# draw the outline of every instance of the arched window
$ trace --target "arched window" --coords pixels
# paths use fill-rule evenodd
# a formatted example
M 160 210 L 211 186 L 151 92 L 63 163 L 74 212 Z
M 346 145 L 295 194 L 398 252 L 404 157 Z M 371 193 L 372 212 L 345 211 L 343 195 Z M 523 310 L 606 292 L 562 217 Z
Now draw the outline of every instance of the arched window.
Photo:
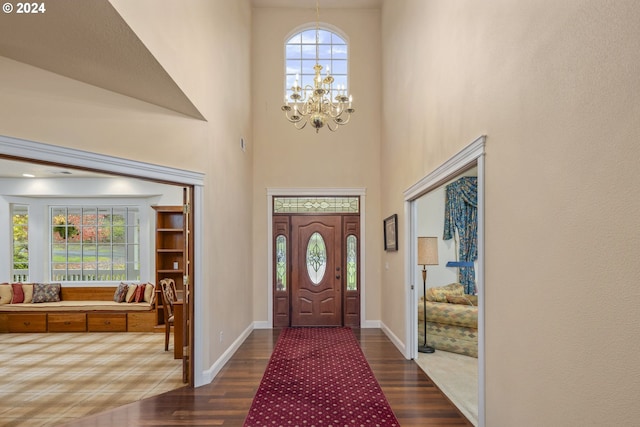
M 300 78 L 299 85 L 304 88 L 307 84 L 313 86 L 313 81 L 315 74 L 314 67 L 317 61 L 323 68 L 323 75 L 329 70 L 334 79 L 331 96 L 332 100 L 340 90 L 348 94 L 348 45 L 344 37 L 325 27 L 319 28 L 316 35 L 316 28 L 307 28 L 294 34 L 285 43 L 285 88 L 287 99 L 292 93 L 291 88 L 295 82 L 296 76 Z

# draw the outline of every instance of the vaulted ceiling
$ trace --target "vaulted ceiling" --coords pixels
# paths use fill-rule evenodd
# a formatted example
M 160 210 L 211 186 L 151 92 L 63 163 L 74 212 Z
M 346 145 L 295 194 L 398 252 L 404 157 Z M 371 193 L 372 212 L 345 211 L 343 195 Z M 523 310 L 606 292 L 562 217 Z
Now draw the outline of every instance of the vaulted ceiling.
M 0 55 L 21 62 L 105 89 L 144 101 L 199 119 L 205 119 L 201 114 L 113 7 L 107 0 L 58 0 L 46 3 L 46 12 L 42 14 L 4 14 L 0 19 Z
M 46 4 L 46 14 L 4 14 L 0 18 L 0 55 L 21 62 L 105 89 L 160 106 L 201 120 L 205 118 L 127 24 L 108 0 L 58 0 Z M 320 8 L 380 8 L 383 0 L 320 0 Z M 252 7 L 275 7 L 314 8 L 317 0 L 251 0 Z

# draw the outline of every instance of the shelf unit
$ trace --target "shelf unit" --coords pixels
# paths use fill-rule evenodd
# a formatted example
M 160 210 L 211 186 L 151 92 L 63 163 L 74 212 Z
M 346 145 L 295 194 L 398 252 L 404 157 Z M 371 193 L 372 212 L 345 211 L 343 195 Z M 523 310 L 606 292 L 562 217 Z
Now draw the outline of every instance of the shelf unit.
M 166 278 L 170 278 L 174 280 L 176 285 L 176 289 L 180 295 L 183 289 L 183 278 L 185 274 L 185 228 L 183 206 L 155 206 L 156 216 L 156 242 L 155 265 L 156 270 L 155 279 L 156 291 L 160 290 L 159 286 L 162 279 Z M 160 325 L 164 323 L 164 316 L 161 298 L 156 298 L 156 310 L 157 324 Z

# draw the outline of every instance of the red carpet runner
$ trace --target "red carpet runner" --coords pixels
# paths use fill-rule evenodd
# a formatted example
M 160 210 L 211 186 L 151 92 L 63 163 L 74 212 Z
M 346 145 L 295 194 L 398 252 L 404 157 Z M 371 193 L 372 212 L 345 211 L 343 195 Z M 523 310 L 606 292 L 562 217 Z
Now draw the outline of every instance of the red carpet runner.
M 351 329 L 347 328 L 289 328 L 282 331 L 244 424 L 244 427 L 259 427 L 263 426 L 278 427 L 286 426 L 297 427 L 399 427 L 398 422 L 368 364 Z

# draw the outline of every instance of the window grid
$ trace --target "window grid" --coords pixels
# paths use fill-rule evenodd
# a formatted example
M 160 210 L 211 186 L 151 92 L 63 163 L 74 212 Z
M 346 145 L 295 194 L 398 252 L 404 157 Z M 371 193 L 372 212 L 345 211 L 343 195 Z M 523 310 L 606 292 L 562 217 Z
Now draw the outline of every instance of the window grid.
M 139 234 L 140 230 L 138 208 L 132 207 L 51 207 L 50 236 L 51 259 L 50 264 L 50 279 L 57 281 L 101 281 L 140 280 L 140 253 Z
M 303 89 L 308 85 L 312 86 L 315 75 L 314 67 L 316 63 L 316 28 L 304 30 L 292 36 L 285 44 L 285 92 L 288 100 L 292 93 L 291 88 L 295 84 L 296 75 L 299 75 L 299 84 Z M 348 46 L 345 40 L 337 34 L 329 30 L 322 29 L 318 30 L 318 63 L 323 67 L 322 71 L 324 77 L 328 67 L 334 79 L 331 96 L 333 100 L 340 89 L 344 87 L 345 93 L 349 93 L 348 86 Z
M 13 282 L 29 282 L 29 256 L 28 233 L 28 207 L 21 205 L 12 205 L 12 235 L 13 233 L 12 245 L 13 261 L 12 266 Z

